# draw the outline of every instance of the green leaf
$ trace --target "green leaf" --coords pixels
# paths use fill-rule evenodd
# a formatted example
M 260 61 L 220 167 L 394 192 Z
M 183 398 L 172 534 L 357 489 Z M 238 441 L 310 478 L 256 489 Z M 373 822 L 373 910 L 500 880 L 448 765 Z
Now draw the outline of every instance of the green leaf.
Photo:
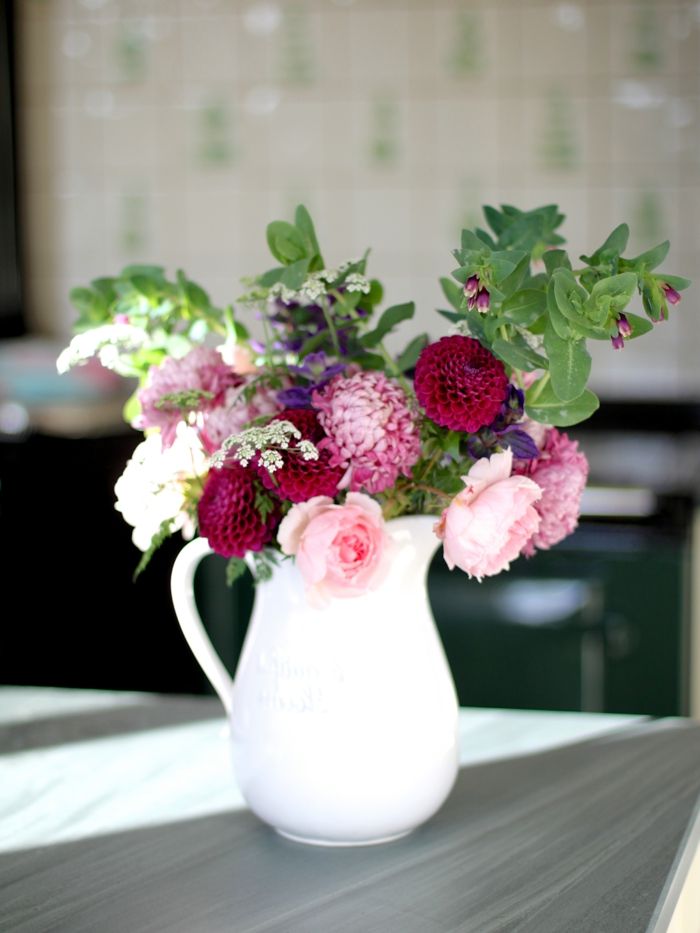
M 545 330 L 544 339 L 544 345 L 549 361 L 551 384 L 556 394 L 562 401 L 569 402 L 579 397 L 585 389 L 591 371 L 591 358 L 585 347 L 585 339 L 561 339 L 550 322 Z
M 496 235 L 499 236 L 507 226 L 506 218 L 498 211 L 492 207 L 485 204 L 482 209 L 487 222 Z
M 489 247 L 489 249 L 494 250 L 497 248 L 495 242 L 491 236 L 487 232 L 480 228 L 475 228 L 475 232 L 479 239 Z
M 625 312 L 625 316 L 632 329 L 632 333 L 628 339 L 632 339 L 654 330 L 654 326 L 652 322 L 646 318 L 627 312 Z
M 147 567 L 156 550 L 162 545 L 164 541 L 172 535 L 172 525 L 173 519 L 171 518 L 162 522 L 158 530 L 153 536 L 150 544 L 148 548 L 143 554 L 133 574 L 132 581 L 134 582 Z
M 488 349 L 490 349 L 490 342 L 487 337 L 485 331 L 483 315 L 475 309 L 473 309 L 467 313 L 466 317 L 470 333 L 484 345 Z
M 380 282 L 376 279 L 370 279 L 370 292 L 360 300 L 362 304 L 367 303 L 372 306 L 380 304 L 383 299 L 384 290 Z
M 482 251 L 487 254 L 491 252 L 489 246 L 482 239 L 469 229 L 463 229 L 461 233 L 461 246 L 463 250 L 471 250 Z
M 505 363 L 519 370 L 529 372 L 539 369 L 548 369 L 547 359 L 541 356 L 527 346 L 518 346 L 508 341 L 498 338 L 492 343 L 492 352 Z
M 281 280 L 282 276 L 286 270 L 287 266 L 282 266 L 280 267 L 276 267 L 263 274 L 260 279 L 260 285 L 268 289 Z
M 610 296 L 610 306 L 618 311 L 623 310 L 629 302 L 637 287 L 637 277 L 635 273 L 629 272 L 602 279 L 595 283 L 590 296 L 585 303 L 586 312 L 594 309 L 599 303 L 599 299 L 604 296 Z
M 141 413 L 142 407 L 138 397 L 139 388 L 137 388 L 124 405 L 122 413 L 124 420 L 129 424 Z
M 409 302 L 404 304 L 392 306 L 384 311 L 375 329 L 363 335 L 360 339 L 361 345 L 368 348 L 376 347 L 383 339 L 388 334 L 401 322 L 412 318 L 415 312 L 415 306 L 414 302 Z
M 290 264 L 285 270 L 279 281 L 286 287 L 292 291 L 300 289 L 306 279 L 309 266 L 309 258 L 304 258 Z
M 629 237 L 629 228 L 627 224 L 623 223 L 614 229 L 603 244 L 589 257 L 582 255 L 578 258 L 592 266 L 597 266 L 603 257 L 603 253 L 610 251 L 619 255 L 625 250 Z
M 522 327 L 528 327 L 547 311 L 547 298 L 545 292 L 535 289 L 526 288 L 515 293 L 503 303 L 501 317 L 509 322 Z
M 529 400 L 539 388 L 540 380 L 526 392 L 526 402 L 525 411 L 527 416 L 540 423 L 563 427 L 574 425 L 589 418 L 599 408 L 599 401 L 595 395 L 587 389 L 573 401 L 563 401 L 558 398 L 549 381 L 534 402 Z
M 456 323 L 465 320 L 465 315 L 456 312 L 437 309 L 437 313 L 445 318 L 452 323 Z
M 140 274 L 136 274 L 129 277 L 135 289 L 142 295 L 152 302 L 157 302 L 160 296 L 160 291 L 153 280 L 146 276 Z
M 306 256 L 306 251 L 301 232 L 293 225 L 284 221 L 274 221 L 267 225 L 266 235 L 269 248 L 275 258 L 286 266 Z
M 164 267 L 144 264 L 132 264 L 123 268 L 119 277 L 121 279 L 130 279 L 135 275 L 140 275 L 155 279 L 160 282 L 164 281 Z
M 231 587 L 236 580 L 243 576 L 248 568 L 245 560 L 237 557 L 231 557 L 227 564 L 226 571 L 226 586 Z
M 412 368 L 416 363 L 422 351 L 428 343 L 429 339 L 427 334 L 421 334 L 412 340 L 400 356 L 397 363 L 400 372 L 404 372 Z
M 552 276 L 557 269 L 563 268 L 571 270 L 571 264 L 567 252 L 560 249 L 546 250 L 542 257 L 548 276 Z
M 476 274 L 479 267 L 473 264 L 462 266 L 451 273 L 455 279 L 463 284 L 466 283 L 467 279 Z
M 498 282 L 498 287 L 505 299 L 509 298 L 520 286 L 530 267 L 531 257 L 531 253 L 524 253 L 513 270 L 503 279 Z
M 489 258 L 489 266 L 492 271 L 494 281 L 498 283 L 501 279 L 505 279 L 516 268 L 516 263 L 508 260 L 500 259 Z
M 451 280 L 445 277 L 439 278 L 439 281 L 444 294 L 448 301 L 458 312 L 461 308 L 463 296 L 463 290 Z
M 625 260 L 626 264 L 637 266 L 643 264 L 646 268 L 648 272 L 657 267 L 665 260 L 670 248 L 670 241 L 667 240 L 650 250 L 643 253 L 631 260 Z
M 90 289 L 82 287 L 75 287 L 70 292 L 70 299 L 72 303 L 81 316 L 86 319 L 92 324 L 102 323 L 108 316 L 108 308 L 102 297 L 94 292 Z
M 553 277 L 550 282 L 547 291 L 547 307 L 552 324 L 558 335 L 563 339 L 568 339 L 571 335 L 571 329 L 568 322 L 559 309 L 555 294 L 555 278 Z
M 90 283 L 95 292 L 100 296 L 108 307 L 116 298 L 116 293 L 114 288 L 115 278 L 103 277 L 94 280 Z
M 324 268 L 323 260 L 321 256 L 320 249 L 315 232 L 314 226 L 308 211 L 304 205 L 300 205 L 296 208 L 295 217 L 295 226 L 301 233 L 306 250 L 306 254 L 312 261 L 309 271 L 319 271 Z
M 653 278 L 660 282 L 665 283 L 677 291 L 681 291 L 687 288 L 692 284 L 691 280 L 676 276 L 659 274 L 655 274 Z
M 499 315 L 492 306 L 486 314 L 480 314 L 483 325 L 485 335 L 488 341 L 492 342 L 496 336 L 501 325 L 500 315 Z

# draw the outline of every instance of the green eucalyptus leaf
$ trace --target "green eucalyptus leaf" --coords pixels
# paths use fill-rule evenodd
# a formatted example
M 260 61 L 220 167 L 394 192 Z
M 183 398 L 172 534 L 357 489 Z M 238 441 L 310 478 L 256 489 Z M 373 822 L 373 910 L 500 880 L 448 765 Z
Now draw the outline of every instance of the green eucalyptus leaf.
M 504 300 L 512 296 L 520 286 L 530 268 L 531 254 L 526 252 L 522 256 L 518 261 L 514 269 L 503 279 L 498 282 L 498 287 L 502 295 Z
M 475 233 L 468 229 L 463 229 L 461 233 L 461 246 L 463 250 L 473 250 L 483 252 L 487 254 L 491 252 L 490 247 Z
M 262 275 L 260 279 L 260 284 L 262 287 L 269 288 L 281 280 L 282 276 L 286 270 L 286 265 L 269 270 Z
M 493 273 L 494 282 L 498 283 L 512 272 L 516 268 L 516 263 L 509 260 L 501 259 L 494 259 L 493 256 L 489 258 L 489 266 Z
M 463 284 L 465 284 L 468 278 L 475 275 L 479 267 L 473 264 L 463 266 L 451 273 L 455 279 Z
M 488 341 L 492 342 L 495 338 L 502 323 L 499 315 L 492 306 L 486 314 L 481 314 L 485 335 Z
M 280 278 L 281 284 L 293 291 L 299 290 L 306 280 L 310 261 L 308 257 L 289 264 Z
M 488 224 L 497 236 L 499 236 L 507 226 L 506 218 L 498 211 L 492 207 L 485 204 L 482 208 L 485 218 Z
M 595 395 L 587 389 L 573 401 L 562 401 L 555 393 L 549 381 L 540 392 L 540 380 L 527 391 L 525 411 L 528 417 L 540 423 L 562 427 L 566 427 L 582 422 L 591 416 L 599 408 L 599 401 Z M 537 398 L 531 402 L 532 397 L 539 391 Z
M 547 311 L 547 300 L 546 293 L 536 289 L 526 288 L 515 293 L 503 303 L 501 317 L 511 323 L 527 328 Z
M 560 268 L 553 276 L 552 280 L 554 287 L 554 294 L 558 308 L 564 316 L 570 320 L 579 320 L 582 315 L 583 303 L 588 300 L 588 294 L 583 287 L 579 285 L 572 273 Z
M 475 232 L 479 239 L 489 247 L 489 249 L 494 250 L 497 248 L 495 241 L 493 239 L 487 232 L 480 228 L 475 228 Z
M 437 309 L 437 313 L 445 318 L 452 323 L 456 323 L 461 322 L 465 320 L 465 315 L 452 311 Z
M 567 252 L 561 249 L 546 250 L 542 257 L 548 276 L 551 277 L 555 271 L 561 268 L 571 270 L 571 264 Z
M 422 351 L 428 343 L 429 339 L 427 334 L 421 334 L 413 339 L 398 358 L 397 363 L 400 372 L 404 372 L 414 367 Z
M 376 328 L 372 331 L 363 335 L 360 339 L 361 346 L 368 348 L 376 347 L 383 339 L 388 334 L 401 322 L 412 318 L 415 312 L 415 306 L 414 302 L 409 302 L 400 305 L 396 305 L 386 309 L 379 320 Z
M 498 338 L 492 343 L 492 352 L 506 364 L 524 372 L 530 372 L 539 369 L 548 369 L 548 360 L 526 346 L 517 346 L 509 341 Z
M 555 278 L 553 277 L 550 282 L 547 291 L 547 308 L 549 313 L 549 317 L 558 335 L 563 339 L 568 339 L 571 335 L 571 329 L 568 322 L 560 310 L 556 299 L 555 290 Z
M 627 272 L 605 278 L 596 282 L 589 297 L 585 303 L 585 311 L 590 312 L 595 308 L 601 306 L 601 299 L 610 298 L 609 306 L 616 311 L 622 311 L 630 301 L 636 290 L 638 281 L 635 273 Z
M 627 224 L 623 223 L 614 229 L 603 244 L 589 257 L 582 255 L 578 258 L 590 265 L 595 266 L 599 265 L 604 253 L 621 255 L 626 248 L 629 237 L 629 228 Z
M 677 291 L 681 291 L 687 288 L 692 284 L 691 280 L 676 276 L 670 275 L 656 274 L 652 277 L 660 282 L 665 283 Z
M 268 245 L 274 257 L 284 265 L 288 265 L 306 256 L 306 249 L 301 232 L 292 224 L 284 221 L 274 221 L 267 225 L 266 234 Z
M 626 265 L 639 266 L 643 264 L 648 271 L 650 271 L 657 267 L 665 260 L 670 248 L 670 241 L 667 240 L 650 250 L 641 254 L 633 259 L 624 261 Z
M 563 401 L 567 402 L 578 398 L 584 391 L 590 374 L 591 366 L 591 358 L 586 349 L 584 339 L 580 338 L 567 340 L 560 338 L 550 321 L 545 331 L 544 338 L 544 345 L 549 361 L 551 383 L 555 393 Z
M 306 254 L 311 260 L 309 271 L 319 271 L 323 269 L 324 265 L 316 235 L 313 223 L 308 211 L 304 205 L 300 205 L 296 208 L 295 217 L 295 226 L 301 233 L 306 250 Z
M 447 300 L 456 310 L 460 310 L 462 304 L 462 300 L 464 296 L 463 289 L 459 288 L 453 281 L 445 277 L 439 279 L 442 290 Z
M 486 347 L 490 350 L 490 342 L 487 337 L 485 332 L 483 315 L 475 309 L 471 309 L 466 316 L 470 333 Z

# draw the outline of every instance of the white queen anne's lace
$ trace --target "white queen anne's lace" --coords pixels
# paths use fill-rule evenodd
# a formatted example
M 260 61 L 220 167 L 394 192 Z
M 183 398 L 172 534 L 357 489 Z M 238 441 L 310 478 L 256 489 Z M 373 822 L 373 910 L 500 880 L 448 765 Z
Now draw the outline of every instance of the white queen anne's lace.
M 317 448 L 311 441 L 303 439 L 301 433 L 291 422 L 284 420 L 275 420 L 262 427 L 253 427 L 239 434 L 232 435 L 225 439 L 219 451 L 213 454 L 210 461 L 211 467 L 220 468 L 224 464 L 232 448 L 237 448 L 231 458 L 237 461 L 246 468 L 256 455 L 260 451 L 260 464 L 271 474 L 284 466 L 284 460 L 281 451 L 288 451 L 300 454 L 305 461 L 317 460 L 319 456 Z
M 58 373 L 65 373 L 75 365 L 83 365 L 92 357 L 97 355 L 102 365 L 109 369 L 113 369 L 118 365 L 120 351 L 132 352 L 147 344 L 150 338 L 145 330 L 130 324 L 120 323 L 101 326 L 75 336 L 68 347 L 59 355 L 57 362 Z

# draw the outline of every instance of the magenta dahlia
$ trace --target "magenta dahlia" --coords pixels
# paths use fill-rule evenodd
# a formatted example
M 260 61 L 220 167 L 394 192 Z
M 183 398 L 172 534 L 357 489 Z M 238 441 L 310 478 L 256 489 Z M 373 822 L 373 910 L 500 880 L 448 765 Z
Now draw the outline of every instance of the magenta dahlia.
M 417 398 L 429 417 L 438 425 L 457 431 L 473 432 L 491 423 L 499 412 L 506 395 L 508 380 L 503 363 L 497 359 L 474 338 L 456 335 L 441 338 L 438 342 L 428 345 L 421 353 L 416 364 L 414 386 Z
M 589 467 L 585 455 L 578 451 L 578 442 L 570 440 L 566 434 L 560 434 L 556 428 L 549 428 L 539 457 L 531 460 L 519 460 L 514 463 L 514 474 L 529 476 L 542 490 L 542 498 L 533 504 L 541 519 L 539 527 L 521 550 L 528 557 L 534 556 L 536 549 L 547 550 L 573 532 L 578 524 L 581 494 L 585 486 Z
M 315 496 L 335 496 L 344 473 L 342 466 L 331 466 L 331 453 L 327 450 L 320 450 L 318 460 L 305 460 L 300 453 L 291 450 L 283 452 L 284 466 L 276 470 L 272 475 L 258 462 L 256 469 L 264 486 L 268 489 L 274 491 L 283 499 L 287 499 L 294 503 L 304 502 Z M 310 440 L 316 447 L 327 436 L 319 422 L 318 413 L 309 409 L 287 409 L 270 420 L 285 420 L 290 422 L 301 432 L 303 440 Z
M 312 398 L 321 425 L 328 436 L 317 444 L 318 450 L 331 452 L 329 466 L 344 468 L 346 472 L 340 485 L 354 492 L 362 489 L 373 495 L 394 484 L 400 472 L 410 476 L 410 469 L 420 456 L 419 413 L 410 407 L 408 398 L 402 388 L 389 380 L 384 373 L 376 371 L 360 371 L 349 377 L 336 375 L 322 392 L 315 391 Z
M 272 539 L 275 526 L 279 520 L 279 512 L 275 509 L 263 520 L 255 505 L 258 480 L 256 473 L 234 462 L 219 469 L 211 469 L 198 508 L 200 534 L 207 539 L 215 552 L 228 558 L 235 557 L 243 558 L 247 551 L 259 551 Z
M 196 347 L 180 360 L 168 356 L 159 367 L 151 366 L 146 385 L 137 392 L 142 411 L 132 422 L 132 426 L 141 430 L 151 427 L 160 427 L 163 448 L 169 448 L 175 440 L 177 424 L 182 420 L 182 411 L 175 407 L 156 408 L 156 404 L 167 394 L 196 389 L 213 393 L 213 398 L 202 400 L 201 410 L 212 409 L 221 404 L 228 388 L 242 384 L 243 380 L 224 363 L 218 351 L 202 347 Z

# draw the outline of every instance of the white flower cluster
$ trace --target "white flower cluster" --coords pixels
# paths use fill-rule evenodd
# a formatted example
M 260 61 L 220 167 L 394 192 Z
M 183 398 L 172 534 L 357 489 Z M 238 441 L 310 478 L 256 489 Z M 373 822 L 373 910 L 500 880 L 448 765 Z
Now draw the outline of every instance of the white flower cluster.
M 121 351 L 136 351 L 149 342 L 149 336 L 145 330 L 130 324 L 120 323 L 104 325 L 79 334 L 73 338 L 70 344 L 59 356 L 57 362 L 58 372 L 62 374 L 77 365 L 83 365 L 96 354 L 102 365 L 109 369 L 116 369 Z
M 187 486 L 206 472 L 206 459 L 196 432 L 182 423 L 178 427 L 176 441 L 168 448 L 163 450 L 160 434 L 151 434 L 137 446 L 115 488 L 117 499 L 115 507 L 133 527 L 132 541 L 141 551 L 146 551 L 163 522 L 170 520 L 172 531 L 181 530 L 186 540 L 194 535 L 194 524 L 185 509 Z
M 225 439 L 219 451 L 212 455 L 210 465 L 219 469 L 225 462 L 228 452 L 234 447 L 238 447 L 232 457 L 246 468 L 259 450 L 260 462 L 270 474 L 284 466 L 284 459 L 280 451 L 288 450 L 297 452 L 306 460 L 317 460 L 319 456 L 318 450 L 312 442 L 302 439 L 301 433 L 290 421 L 279 420 L 262 427 L 254 427 Z
M 334 269 L 325 269 L 310 274 L 299 290 L 291 290 L 280 282 L 272 286 L 269 293 L 271 297 L 279 297 L 286 303 L 297 303 L 303 305 L 316 304 L 324 295 L 328 294 L 330 284 L 336 282 L 343 276 L 344 272 L 356 262 L 349 261 Z M 348 292 L 355 292 L 360 291 L 365 294 L 369 293 L 371 287 L 368 278 L 358 273 L 350 273 L 342 284 Z

